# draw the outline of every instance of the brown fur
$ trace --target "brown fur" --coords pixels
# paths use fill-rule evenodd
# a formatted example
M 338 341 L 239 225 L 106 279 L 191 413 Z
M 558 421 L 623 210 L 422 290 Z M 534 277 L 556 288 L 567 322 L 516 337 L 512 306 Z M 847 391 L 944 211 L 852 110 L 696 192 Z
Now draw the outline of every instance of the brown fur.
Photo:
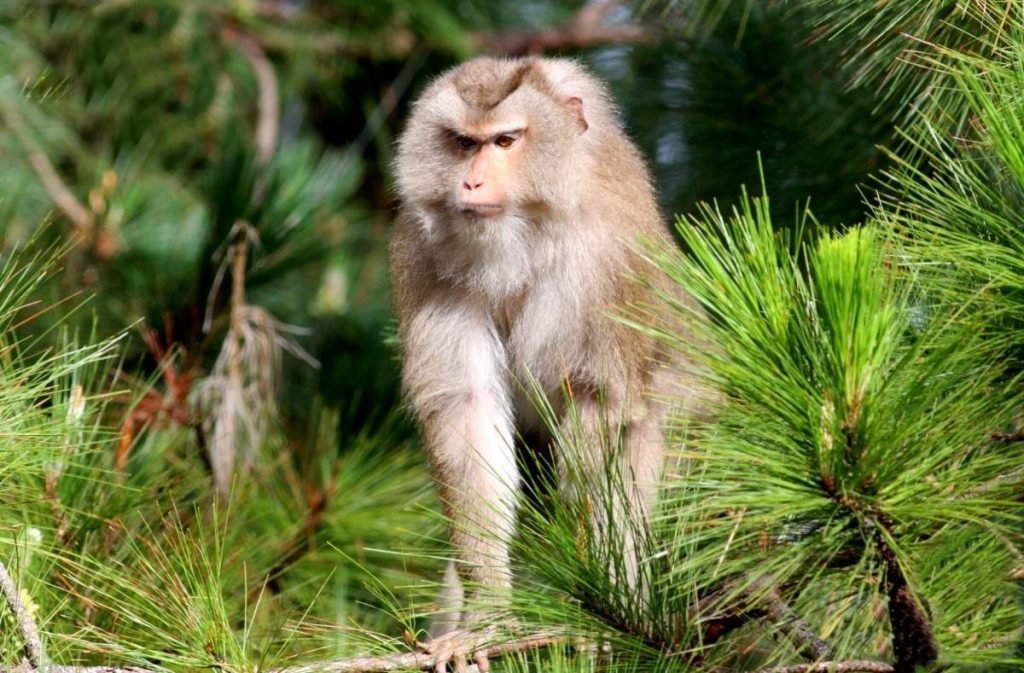
M 479 59 L 467 63 L 454 74 L 453 85 L 467 106 L 488 110 L 495 107 L 521 86 L 534 70 L 534 65 L 532 61 L 523 62 L 510 71 L 507 64 L 500 61 Z
M 522 391 L 534 380 L 560 415 L 565 413 L 563 384 L 571 390 L 583 432 L 566 422 L 562 461 L 581 461 L 589 471 L 604 470 L 608 460 L 604 424 L 610 421 L 628 437 L 620 469 L 633 494 L 614 508 L 625 516 L 645 517 L 663 462 L 662 430 L 667 408 L 653 399 L 660 396 L 689 397 L 696 408 L 704 397 L 688 362 L 650 338 L 608 317 L 628 306 L 655 304 L 652 286 L 672 293 L 672 286 L 637 253 L 643 240 L 672 245 L 657 207 L 650 178 L 640 154 L 621 129 L 604 86 L 574 62 L 561 60 L 500 60 L 481 58 L 465 63 L 437 79 L 417 102 L 398 146 L 397 176 L 402 205 L 391 242 L 392 281 L 403 352 L 403 382 L 410 406 L 420 424 L 436 481 L 450 519 L 456 562 L 443 597 L 453 616 L 446 628 L 473 621 L 474 614 L 458 615 L 464 585 L 468 602 L 481 587 L 505 588 L 509 586 L 508 553 L 518 481 L 512 444 L 515 431 L 543 432 L 542 422 Z M 525 120 L 526 131 L 508 162 L 511 173 L 503 176 L 501 214 L 478 218 L 459 209 L 468 158 L 454 148 L 452 134 L 468 136 L 509 120 Z M 598 532 L 608 523 L 595 516 Z

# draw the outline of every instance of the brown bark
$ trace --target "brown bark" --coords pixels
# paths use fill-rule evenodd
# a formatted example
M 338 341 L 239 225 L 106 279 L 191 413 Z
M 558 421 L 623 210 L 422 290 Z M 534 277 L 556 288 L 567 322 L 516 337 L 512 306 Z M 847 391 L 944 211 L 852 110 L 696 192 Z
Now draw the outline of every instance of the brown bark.
M 475 40 L 480 49 L 491 54 L 517 56 L 573 49 L 580 49 L 608 44 L 634 43 L 646 41 L 649 36 L 642 26 L 632 23 L 607 25 L 603 22 L 609 12 L 617 6 L 623 4 L 622 0 L 593 0 L 582 7 L 566 25 L 534 31 L 511 32 L 479 35 Z

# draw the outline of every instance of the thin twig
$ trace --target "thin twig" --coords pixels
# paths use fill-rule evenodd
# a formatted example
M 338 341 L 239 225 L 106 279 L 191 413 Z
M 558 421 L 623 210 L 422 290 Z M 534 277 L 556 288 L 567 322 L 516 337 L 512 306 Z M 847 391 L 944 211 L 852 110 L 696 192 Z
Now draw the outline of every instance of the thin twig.
M 889 663 L 865 660 L 854 660 L 852 661 L 828 661 L 809 664 L 800 664 L 764 669 L 757 673 L 895 673 L 895 668 Z
M 257 80 L 259 95 L 256 137 L 257 160 L 260 165 L 266 165 L 273 156 L 277 145 L 280 123 L 280 99 L 278 82 L 273 67 L 260 43 L 250 35 L 235 30 L 230 33 L 236 41 L 241 51 L 246 57 Z
M 779 592 L 773 589 L 766 597 L 767 609 L 763 620 L 776 626 L 792 641 L 798 646 L 799 653 L 806 659 L 821 660 L 831 655 L 831 649 L 828 644 L 817 635 L 807 622 L 802 619 L 783 599 Z
M 383 671 L 408 670 L 435 670 L 435 658 L 432 654 L 417 652 L 374 657 L 363 657 L 322 662 L 277 669 L 271 673 L 375 673 Z M 495 658 L 516 653 L 563 644 L 569 642 L 566 638 L 544 634 L 536 634 L 519 639 L 483 648 L 479 651 L 489 658 Z
M 38 669 L 42 666 L 44 659 L 42 643 L 35 622 L 23 603 L 18 589 L 13 579 L 2 562 L 0 562 L 0 587 L 9 608 L 17 620 L 24 643 L 24 651 L 29 664 L 33 669 Z
M 435 667 L 435 655 L 421 652 L 375 656 L 367 656 L 316 662 L 268 670 L 264 673 L 380 673 L 415 670 L 433 671 Z M 487 647 L 481 650 L 489 658 L 496 658 L 511 654 L 569 643 L 568 639 L 547 634 L 537 634 L 512 641 Z M 153 670 L 138 667 L 98 666 L 87 666 L 83 667 L 50 665 L 46 673 L 157 673 Z M 24 666 L 0 667 L 0 673 L 35 673 L 31 668 Z M 469 666 L 471 671 L 476 666 Z
M 419 42 L 406 59 L 402 69 L 381 96 L 379 101 L 367 119 L 356 139 L 349 145 L 342 173 L 346 173 L 354 162 L 361 158 L 365 150 L 397 107 L 413 80 L 423 67 L 429 54 L 429 49 L 424 42 Z
M 769 576 L 761 576 L 752 580 L 738 591 L 727 585 L 700 600 L 692 617 L 704 623 L 704 643 L 708 644 L 716 642 L 730 632 L 753 620 L 757 620 L 774 627 L 796 645 L 801 656 L 810 661 L 818 661 L 831 656 L 831 649 L 825 641 L 818 637 L 813 628 L 790 607 Z M 719 603 L 730 599 L 730 604 L 719 607 Z
M 281 556 L 267 573 L 267 588 L 276 593 L 280 590 L 279 581 L 284 572 L 296 563 L 313 548 L 316 534 L 331 503 L 336 494 L 337 481 L 343 460 L 338 459 L 333 464 L 328 482 L 323 488 L 317 490 L 307 498 L 308 509 L 304 518 L 303 527 L 295 536 L 292 541 L 283 548 Z
M 20 113 L 14 104 L 1 104 L 0 109 L 0 119 L 10 128 L 18 142 L 24 150 L 31 165 L 52 201 L 70 220 L 85 241 L 91 233 L 95 222 L 92 212 L 84 206 L 67 186 L 47 156 L 33 139 Z
M 494 54 L 515 55 L 536 54 L 544 52 L 586 48 L 607 44 L 636 43 L 645 41 L 650 37 L 641 26 L 632 23 L 626 24 L 605 25 L 601 22 L 614 7 L 623 4 L 623 0 L 592 0 L 579 10 L 568 23 L 561 27 L 533 31 L 477 35 L 476 43 L 481 49 Z

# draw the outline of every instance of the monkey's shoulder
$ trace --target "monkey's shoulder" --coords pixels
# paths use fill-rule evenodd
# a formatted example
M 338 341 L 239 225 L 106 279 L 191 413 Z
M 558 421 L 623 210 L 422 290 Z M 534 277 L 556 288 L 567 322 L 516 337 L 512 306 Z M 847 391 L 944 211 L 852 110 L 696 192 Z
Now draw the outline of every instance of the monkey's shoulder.
M 401 320 L 415 306 L 422 302 L 427 293 L 437 282 L 431 266 L 424 262 L 424 248 L 419 224 L 415 215 L 410 209 L 403 207 L 399 212 L 394 222 L 389 243 L 389 271 L 393 306 Z

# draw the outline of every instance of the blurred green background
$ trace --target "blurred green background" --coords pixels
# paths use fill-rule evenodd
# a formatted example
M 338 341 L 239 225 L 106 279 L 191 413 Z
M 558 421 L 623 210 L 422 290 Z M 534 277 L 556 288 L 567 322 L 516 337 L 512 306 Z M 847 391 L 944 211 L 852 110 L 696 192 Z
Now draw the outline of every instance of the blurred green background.
M 338 625 L 356 625 L 394 638 L 424 625 L 415 608 L 434 591 L 445 534 L 413 428 L 402 409 L 386 268 L 387 239 L 396 206 L 392 170 L 394 144 L 411 101 L 433 76 L 473 54 L 557 54 L 579 58 L 607 82 L 620 106 L 621 121 L 649 160 L 666 220 L 695 213 L 700 201 L 735 204 L 744 185 L 756 196 L 766 185 L 774 227 L 841 231 L 866 219 L 874 187 L 893 161 L 881 147 L 901 147 L 896 130 L 912 109 L 955 135 L 971 118 L 928 79 L 892 67 L 907 56 L 893 40 L 903 30 L 983 56 L 990 47 L 971 33 L 997 30 L 965 17 L 957 29 L 945 24 L 956 2 L 897 3 L 883 11 L 873 2 L 522 0 L 0 0 L 0 257 L 6 263 L 39 255 L 39 269 L 8 316 L 6 345 L 27 362 L 47 362 L 52 353 L 122 335 L 116 351 L 88 367 L 59 369 L 62 395 L 34 391 L 23 403 L 80 436 L 73 471 L 48 479 L 67 457 L 62 437 L 18 436 L 39 456 L 33 484 L 2 496 L 22 568 L 30 568 L 35 530 L 44 530 L 46 569 L 30 572 L 56 656 L 71 660 L 90 653 L 142 664 L 199 667 L 238 647 L 253 661 L 358 652 L 377 636 L 355 638 Z M 212 597 L 201 611 L 185 597 Z M 16 636 L 4 636 L 6 652 L 18 649 Z M 907 171 L 919 165 L 910 147 Z

